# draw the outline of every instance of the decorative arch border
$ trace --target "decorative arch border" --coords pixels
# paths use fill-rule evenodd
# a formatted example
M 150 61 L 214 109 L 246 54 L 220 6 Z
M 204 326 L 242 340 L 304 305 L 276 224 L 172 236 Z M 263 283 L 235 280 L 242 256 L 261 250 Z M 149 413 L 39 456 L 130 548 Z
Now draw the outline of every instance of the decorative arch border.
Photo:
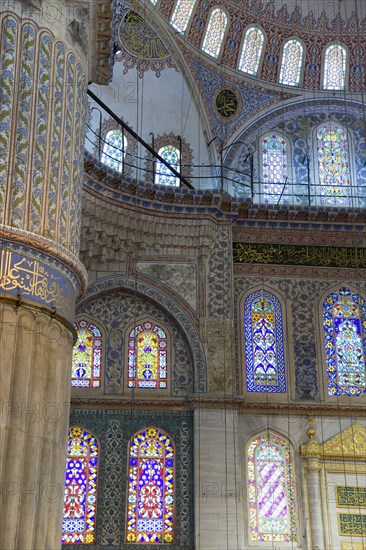
M 290 521 L 296 534 L 296 538 L 287 543 L 281 541 L 287 548 L 287 545 L 292 548 L 293 543 L 299 540 L 299 532 L 300 516 L 297 504 L 296 491 L 296 458 L 294 445 L 293 445 L 289 437 L 273 429 L 270 428 L 253 433 L 246 440 L 244 444 L 244 450 L 243 454 L 245 461 L 245 484 L 248 488 L 248 494 L 247 498 L 248 504 L 248 527 L 247 525 L 248 539 L 252 545 L 256 542 L 250 541 L 249 537 L 250 527 L 249 523 L 254 510 L 253 506 L 256 502 L 250 493 L 251 487 L 249 482 L 248 459 L 248 451 L 252 443 L 261 438 L 267 438 L 270 440 L 272 437 L 273 442 L 280 440 L 287 446 L 288 458 L 286 461 L 286 471 L 288 475 L 289 467 L 291 467 L 290 486 L 290 492 L 293 498 L 289 506 Z M 272 541 L 271 544 L 272 544 L 278 541 Z
M 188 179 L 192 176 L 193 151 L 190 144 L 182 137 L 179 139 L 172 131 L 169 134 L 165 133 L 154 138 L 154 150 L 157 152 L 163 147 L 167 145 L 172 145 L 180 150 L 181 155 L 180 160 L 180 171 L 181 175 Z M 145 159 L 145 183 L 154 184 L 152 167 L 154 160 L 154 158 L 152 154 L 148 152 Z
M 115 290 L 123 290 L 138 293 L 141 297 L 145 297 L 155 302 L 166 311 L 168 315 L 173 316 L 183 331 L 190 350 L 192 354 L 194 373 L 194 393 L 207 393 L 208 387 L 208 381 L 207 364 L 204 350 L 200 336 L 197 329 L 192 321 L 184 310 L 178 303 L 165 293 L 148 283 L 134 279 L 126 275 L 116 275 L 102 278 L 91 284 L 87 289 L 82 299 L 77 305 L 79 306 L 101 294 Z
M 328 385 L 329 379 L 327 373 L 327 368 L 325 348 L 323 320 L 323 304 L 326 298 L 332 293 L 339 294 L 339 291 L 342 286 L 350 290 L 351 294 L 356 294 L 360 296 L 360 298 L 366 300 L 366 288 L 356 289 L 354 285 L 340 281 L 338 285 L 332 284 L 327 290 L 323 292 L 315 302 L 314 318 L 318 320 L 318 330 L 316 331 L 318 356 L 320 359 L 320 373 L 319 371 L 320 384 L 323 394 L 323 398 L 327 403 L 332 402 L 336 399 L 338 403 L 350 403 L 351 397 L 344 394 L 337 396 L 331 396 L 328 392 Z M 352 396 L 352 403 L 365 407 L 366 389 L 363 393 L 357 396 Z M 362 316 L 362 311 L 360 319 L 364 317 L 366 321 L 366 312 Z M 365 351 L 363 350 L 365 359 Z

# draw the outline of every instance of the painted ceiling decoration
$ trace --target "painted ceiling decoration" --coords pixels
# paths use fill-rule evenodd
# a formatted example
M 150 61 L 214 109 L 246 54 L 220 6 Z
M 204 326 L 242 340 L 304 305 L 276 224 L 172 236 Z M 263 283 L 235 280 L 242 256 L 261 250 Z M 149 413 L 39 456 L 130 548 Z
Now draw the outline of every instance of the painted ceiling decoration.
M 197 59 L 191 55 L 186 57 L 193 74 L 204 103 L 209 120 L 211 130 L 213 136 L 217 136 L 216 146 L 219 150 L 221 145 L 226 143 L 235 132 L 249 119 L 269 106 L 287 99 L 296 97 L 296 95 L 287 93 L 285 94 L 281 91 L 269 91 L 257 86 L 247 83 L 244 85 L 238 81 L 226 77 L 221 73 L 214 71 L 210 65 Z M 232 109 L 231 116 L 224 116 L 218 107 L 217 100 L 224 90 L 226 101 L 230 105 L 226 105 L 226 113 Z M 227 100 L 229 96 L 228 91 L 232 93 L 230 101 Z M 236 104 L 235 111 L 231 106 Z
M 133 9 L 131 4 L 127 2 L 117 2 L 115 7 L 114 36 L 114 42 L 118 53 L 115 56 L 115 62 L 123 62 L 124 67 L 123 74 L 125 74 L 131 69 L 136 68 L 140 79 L 146 70 L 153 70 L 158 78 L 165 67 L 176 68 L 176 65 L 168 50 L 157 33 L 143 17 Z

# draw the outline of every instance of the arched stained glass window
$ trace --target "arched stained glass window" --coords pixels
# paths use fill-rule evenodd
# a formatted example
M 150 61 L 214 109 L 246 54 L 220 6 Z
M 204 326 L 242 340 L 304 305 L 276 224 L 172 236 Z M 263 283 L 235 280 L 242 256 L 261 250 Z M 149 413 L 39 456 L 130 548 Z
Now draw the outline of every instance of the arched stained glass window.
M 297 534 L 296 511 L 295 503 L 296 501 L 293 466 L 290 447 L 288 443 L 273 433 L 267 433 L 257 437 L 250 443 L 247 454 L 248 493 L 249 511 L 249 537 L 252 542 L 297 542 Z
M 125 154 L 127 146 L 127 139 L 124 135 L 121 130 L 117 129 L 109 131 L 106 135 L 101 158 L 101 162 L 113 169 L 117 171 L 122 172 L 123 161 Z
M 246 374 L 246 391 L 251 392 L 264 392 L 273 393 L 286 392 L 286 378 L 283 333 L 282 309 L 278 298 L 264 289 L 260 289 L 249 295 L 244 301 L 244 327 Z
M 164 164 L 158 161 L 155 166 L 155 183 L 157 184 L 174 186 L 178 187 L 180 184 L 179 178 L 174 175 Z M 166 145 L 158 151 L 159 155 L 166 160 L 179 174 L 180 170 L 180 154 L 179 149 L 172 145 Z
M 98 463 L 98 442 L 92 434 L 79 427 L 74 427 L 69 430 L 69 435 L 66 468 L 64 505 L 62 531 L 62 544 L 91 544 L 95 543 Z
M 133 388 L 150 388 L 167 389 L 167 336 L 163 329 L 157 325 L 149 321 L 145 321 L 134 328 L 129 334 L 128 355 L 128 387 Z
M 345 206 L 350 205 L 351 197 L 352 193 L 350 177 L 349 157 L 347 136 L 345 130 L 340 126 L 331 122 L 318 128 L 317 135 L 318 172 L 321 198 L 321 203 L 325 205 L 338 206 Z
M 324 79 L 323 83 L 324 89 L 335 90 L 344 90 L 345 86 L 345 80 L 347 56 L 346 50 L 340 44 L 330 44 L 325 51 L 324 66 Z
M 300 83 L 301 71 L 303 55 L 303 46 L 297 39 L 291 39 L 284 44 L 283 49 L 279 82 L 282 84 L 292 86 L 298 86 Z
M 257 27 L 251 27 L 247 29 L 245 34 L 242 51 L 239 64 L 239 69 L 249 74 L 256 76 L 258 71 L 261 56 L 264 42 L 264 36 L 261 30 Z
M 211 14 L 205 35 L 202 47 L 202 50 L 216 59 L 219 55 L 227 24 L 227 17 L 224 11 L 220 9 L 214 9 Z
M 74 325 L 77 331 L 78 339 L 73 349 L 72 364 L 72 379 L 71 383 L 72 387 L 87 388 L 99 388 L 101 384 L 102 339 L 102 334 L 98 327 L 92 323 L 84 320 L 80 320 Z
M 288 164 L 287 141 L 283 136 L 273 133 L 263 137 L 261 142 L 262 152 L 262 162 L 263 202 L 275 204 L 288 202 L 288 187 L 287 183 L 288 175 Z
M 170 23 L 177 31 L 183 34 L 186 30 L 195 4 L 195 0 L 177 0 L 174 11 L 172 15 Z
M 126 539 L 128 543 L 148 543 L 153 544 L 174 543 L 174 471 L 175 467 L 174 444 L 167 434 L 155 427 L 150 427 L 135 434 L 130 442 L 129 453 L 129 470 Z
M 340 288 L 338 293 L 334 292 L 330 293 L 323 302 L 323 314 L 324 340 L 326 359 L 326 369 L 328 381 L 328 395 L 333 396 L 359 396 L 366 393 L 366 302 L 358 293 L 353 293 L 347 288 Z

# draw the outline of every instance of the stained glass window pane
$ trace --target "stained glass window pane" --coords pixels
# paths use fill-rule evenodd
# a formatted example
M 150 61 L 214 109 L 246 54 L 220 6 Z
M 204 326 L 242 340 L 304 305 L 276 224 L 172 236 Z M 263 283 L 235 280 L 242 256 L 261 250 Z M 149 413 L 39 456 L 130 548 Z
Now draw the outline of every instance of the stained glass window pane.
M 87 388 L 99 388 L 101 384 L 102 339 L 102 334 L 98 327 L 88 321 L 82 320 L 74 324 L 78 336 L 77 341 L 73 349 L 72 364 L 72 379 L 71 383 L 72 387 Z
M 216 58 L 218 57 L 220 52 L 221 46 L 224 36 L 227 24 L 227 17 L 224 11 L 219 9 L 216 9 L 212 11 L 204 39 L 202 48 L 204 52 Z
M 261 30 L 257 27 L 252 27 L 246 30 L 242 51 L 242 52 L 239 64 L 239 69 L 249 74 L 256 76 L 257 74 L 262 51 L 264 42 L 264 36 Z
M 178 0 L 175 7 L 173 14 L 170 21 L 172 26 L 177 30 L 183 34 L 185 32 L 195 4 L 195 0 Z
M 128 361 L 128 386 L 131 388 L 154 388 L 167 389 L 167 338 L 165 333 L 159 326 L 154 324 L 149 321 L 137 325 L 129 334 Z
M 246 371 L 246 388 L 248 392 L 260 392 L 277 393 L 286 391 L 286 379 L 284 355 L 283 326 L 281 305 L 278 299 L 272 294 L 265 290 L 261 289 L 249 295 L 244 302 L 244 328 Z
M 168 435 L 156 428 L 150 427 L 135 434 L 130 443 L 129 454 L 129 471 L 126 540 L 130 543 L 142 543 L 153 544 L 174 543 L 174 470 L 175 466 L 174 445 Z
M 280 135 L 274 134 L 269 134 L 262 139 L 262 169 L 263 191 L 263 202 L 269 204 L 288 203 L 288 187 L 287 183 L 288 173 L 287 144 L 286 140 Z
M 249 522 L 250 540 L 254 542 L 296 542 L 297 538 L 294 475 L 289 445 L 276 435 L 268 433 L 258 437 L 249 445 L 247 456 L 248 486 Z
M 350 205 L 351 199 L 351 187 L 349 167 L 348 141 L 345 131 L 340 126 L 330 123 L 321 127 L 317 131 L 318 172 L 321 198 L 321 203 L 325 205 L 338 206 L 345 206 Z
M 68 448 L 66 464 L 65 491 L 62 531 L 62 544 L 91 544 L 95 543 L 97 488 L 98 460 L 98 442 L 92 434 L 79 427 L 73 427 L 69 432 Z
M 359 396 L 366 393 L 366 302 L 358 293 L 353 293 L 347 288 L 341 288 L 337 293 L 333 292 L 328 295 L 323 304 L 324 341 L 326 358 L 326 369 L 328 381 L 328 395 L 333 396 Z
M 164 164 L 158 161 L 155 166 L 155 183 L 162 185 L 167 185 L 179 187 L 180 183 L 179 178 L 174 175 Z M 161 157 L 165 160 L 178 172 L 180 172 L 180 154 L 179 150 L 175 147 L 171 145 L 167 145 L 162 148 L 158 152 Z
M 303 53 L 303 47 L 301 43 L 295 39 L 292 39 L 284 44 L 279 82 L 282 84 L 292 86 L 298 86 L 300 82 Z
M 105 142 L 103 147 L 103 151 L 102 155 L 101 160 L 104 164 L 117 171 L 122 172 L 123 161 L 127 146 L 127 140 L 123 133 L 119 129 L 109 131 L 106 135 Z
M 328 46 L 325 53 L 324 78 L 323 84 L 325 89 L 334 90 L 344 90 L 345 86 L 346 63 L 347 57 L 346 50 L 338 44 L 333 44 Z

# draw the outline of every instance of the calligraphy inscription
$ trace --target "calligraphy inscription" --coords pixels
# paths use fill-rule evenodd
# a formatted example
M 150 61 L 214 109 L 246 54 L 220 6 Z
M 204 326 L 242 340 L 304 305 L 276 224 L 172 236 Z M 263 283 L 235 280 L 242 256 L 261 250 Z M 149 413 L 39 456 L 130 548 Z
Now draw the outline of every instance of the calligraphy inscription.
M 252 244 L 233 242 L 233 263 L 264 264 L 291 265 L 356 268 L 366 268 L 366 249 L 360 249 L 344 247 L 324 247 L 300 245 L 260 244 Z
M 338 513 L 339 534 L 342 536 L 366 536 L 366 515 L 358 514 L 354 514 Z
M 337 507 L 366 507 L 366 487 L 340 486 L 336 486 L 336 497 Z
M 0 252 L 0 291 L 12 295 L 19 295 L 33 300 L 38 303 L 53 307 L 57 309 L 59 314 L 64 316 L 71 320 L 74 312 L 75 290 L 71 282 L 63 275 L 50 266 L 36 259 L 19 254 L 3 248 Z
M 216 98 L 216 107 L 218 112 L 222 117 L 227 118 L 231 117 L 236 113 L 238 106 L 238 101 L 236 96 L 234 92 L 228 89 L 222 89 L 218 94 Z

